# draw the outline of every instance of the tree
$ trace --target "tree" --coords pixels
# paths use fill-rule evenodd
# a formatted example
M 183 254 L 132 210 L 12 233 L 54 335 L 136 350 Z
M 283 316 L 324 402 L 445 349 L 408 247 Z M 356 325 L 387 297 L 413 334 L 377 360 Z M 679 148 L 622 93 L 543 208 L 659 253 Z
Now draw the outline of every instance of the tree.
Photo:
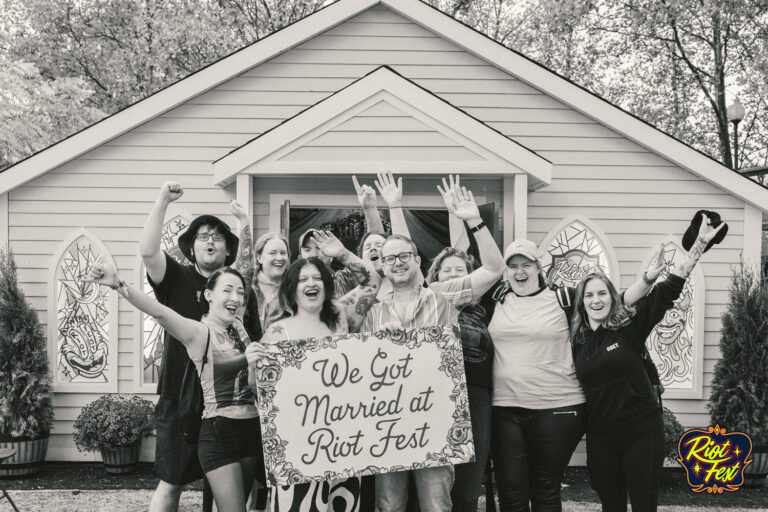
M 727 96 L 739 96 L 748 113 L 742 124 L 738 167 L 768 165 L 768 79 L 768 3 L 763 0 L 537 0 L 431 0 L 432 4 L 498 41 L 526 55 L 678 138 L 730 166 L 734 165 L 726 110 Z

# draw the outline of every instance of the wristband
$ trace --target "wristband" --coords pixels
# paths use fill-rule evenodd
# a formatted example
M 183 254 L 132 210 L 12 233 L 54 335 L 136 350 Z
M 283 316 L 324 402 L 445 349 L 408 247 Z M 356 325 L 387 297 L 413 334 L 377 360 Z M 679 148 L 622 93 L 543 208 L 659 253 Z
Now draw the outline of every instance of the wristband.
M 486 227 L 486 223 L 483 221 L 482 221 L 474 227 L 470 228 L 470 230 L 468 230 L 472 233 L 475 233 L 482 229 L 482 228 Z
M 127 286 L 127 284 L 125 281 L 118 278 L 118 283 L 115 285 L 109 285 L 109 287 L 113 290 L 117 290 L 121 288 L 122 287 Z
M 645 284 L 650 286 L 654 284 L 654 281 L 649 279 L 647 276 L 647 271 L 644 271 L 642 275 L 642 280 L 643 280 Z

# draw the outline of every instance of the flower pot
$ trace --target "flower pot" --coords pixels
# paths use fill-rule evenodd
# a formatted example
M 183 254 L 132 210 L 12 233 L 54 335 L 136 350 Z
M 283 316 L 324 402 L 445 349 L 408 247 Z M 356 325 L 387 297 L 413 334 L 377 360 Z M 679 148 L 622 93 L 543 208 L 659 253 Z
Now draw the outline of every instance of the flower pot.
M 753 448 L 751 456 L 753 461 L 744 471 L 744 486 L 753 488 L 764 486 L 768 475 L 768 445 L 753 446 Z
M 12 448 L 16 450 L 15 454 L 0 464 L 0 478 L 15 478 L 28 476 L 36 474 L 42 464 L 45 460 L 49 440 L 48 436 L 36 439 L 20 438 L 15 438 L 10 436 L 2 435 L 0 438 L 0 447 L 6 448 Z
M 109 450 L 101 449 L 101 454 L 105 469 L 108 474 L 126 474 L 135 472 L 137 470 L 141 448 L 141 440 L 134 444 Z

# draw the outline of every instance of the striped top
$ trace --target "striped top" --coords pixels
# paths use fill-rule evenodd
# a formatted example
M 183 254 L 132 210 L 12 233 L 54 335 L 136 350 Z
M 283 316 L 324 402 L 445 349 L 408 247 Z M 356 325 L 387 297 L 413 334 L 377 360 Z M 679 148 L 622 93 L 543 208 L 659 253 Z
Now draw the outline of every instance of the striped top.
M 394 290 L 379 296 L 379 302 L 373 305 L 362 325 L 361 332 L 371 332 L 379 330 L 381 325 L 394 320 L 398 321 L 404 329 L 436 325 L 453 324 L 458 322 L 459 308 L 472 302 L 473 297 L 470 276 L 465 276 L 447 281 L 433 283 L 427 288 L 414 288 L 414 299 L 409 302 L 405 318 L 399 318 L 394 307 Z

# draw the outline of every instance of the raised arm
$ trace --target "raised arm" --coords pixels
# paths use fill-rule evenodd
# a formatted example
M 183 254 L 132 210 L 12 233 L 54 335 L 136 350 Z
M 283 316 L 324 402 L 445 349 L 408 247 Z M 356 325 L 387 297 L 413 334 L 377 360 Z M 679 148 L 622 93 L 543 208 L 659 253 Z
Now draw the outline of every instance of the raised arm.
M 365 262 L 344 247 L 342 243 L 331 233 L 316 231 L 313 238 L 318 247 L 327 256 L 335 258 L 353 273 L 358 282 L 358 286 L 339 299 L 338 303 L 344 310 L 350 332 L 355 331 L 362 323 L 369 310 L 374 303 L 380 287 L 381 277 L 370 262 Z
M 387 171 L 377 172 L 377 178 L 375 185 L 383 199 L 387 204 L 389 208 L 392 233 L 410 238 L 410 234 L 406 223 L 402 205 L 403 189 L 402 178 L 395 180 L 391 172 Z
M 137 309 L 153 317 L 159 325 L 186 346 L 200 341 L 204 342 L 207 336 L 207 328 L 199 322 L 184 317 L 153 299 L 146 294 L 120 279 L 113 265 L 98 263 L 93 265 L 88 276 L 84 280 L 88 282 L 92 282 L 109 287 L 115 290 Z
M 378 211 L 375 192 L 372 187 L 365 185 L 360 185 L 355 175 L 352 176 L 353 183 L 361 206 L 363 210 L 366 223 L 366 231 L 372 233 L 376 233 L 384 235 L 385 231 Z
M 230 201 L 230 212 L 238 219 L 240 226 L 238 252 L 233 266 L 244 277 L 246 293 L 247 295 L 251 289 L 251 285 L 253 278 L 253 247 L 251 229 L 251 221 L 245 208 L 235 200 Z
M 164 183 L 147 219 L 140 244 L 140 250 L 145 268 L 151 280 L 155 283 L 160 283 L 164 279 L 166 268 L 166 261 L 161 246 L 161 241 L 163 225 L 168 206 L 172 202 L 178 200 L 184 193 L 182 188 L 178 183 L 169 181 Z
M 472 232 L 477 244 L 479 256 L 482 266 L 470 274 L 473 298 L 476 299 L 483 295 L 501 276 L 505 268 L 505 263 L 502 255 L 494 239 L 481 217 L 478 208 L 471 191 L 460 185 L 459 177 L 449 176 L 449 181 L 442 180 L 443 187 L 437 187 L 442 196 L 449 213 L 466 222 Z
M 666 266 L 664 258 L 664 245 L 660 244 L 658 252 L 654 260 L 653 267 L 644 272 L 640 278 L 628 288 L 625 291 L 623 295 L 625 305 L 632 305 L 647 295 L 655 282 Z
M 672 269 L 670 273 L 686 279 L 700 258 L 709 242 L 715 237 L 726 224 L 722 222 L 716 229 L 711 226 L 706 214 L 702 214 L 702 221 L 696 241 L 688 252 L 688 258 L 675 268 Z

